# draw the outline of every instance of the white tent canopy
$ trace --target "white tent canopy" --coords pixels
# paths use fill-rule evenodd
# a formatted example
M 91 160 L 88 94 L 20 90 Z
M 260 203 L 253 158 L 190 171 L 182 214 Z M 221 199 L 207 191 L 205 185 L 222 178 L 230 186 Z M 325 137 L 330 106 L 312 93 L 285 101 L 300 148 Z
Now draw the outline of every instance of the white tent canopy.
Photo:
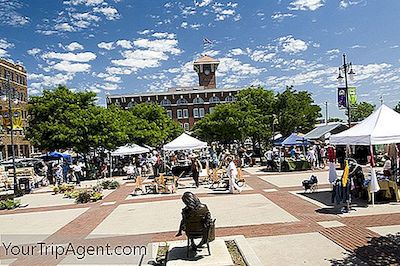
M 206 148 L 207 147 L 207 143 L 199 140 L 193 137 L 192 137 L 185 133 L 182 133 L 181 135 L 169 143 L 163 146 L 164 150 L 174 151 L 177 150 L 190 150 Z
M 127 145 L 119 147 L 119 148 L 111 153 L 111 156 L 117 156 L 132 155 L 146 153 L 150 151 L 148 148 L 142 147 L 136 144 L 127 144 Z
M 338 134 L 331 135 L 330 139 L 330 143 L 336 145 L 374 145 L 385 144 L 400 143 L 400 114 L 383 104 L 380 108 L 360 123 L 349 129 Z

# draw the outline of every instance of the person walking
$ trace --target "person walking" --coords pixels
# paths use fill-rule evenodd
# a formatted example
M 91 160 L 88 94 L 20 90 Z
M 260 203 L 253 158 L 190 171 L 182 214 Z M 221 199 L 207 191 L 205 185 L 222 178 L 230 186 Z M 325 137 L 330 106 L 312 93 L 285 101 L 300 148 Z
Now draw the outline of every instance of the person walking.
M 228 165 L 226 170 L 229 178 L 229 192 L 233 194 L 235 189 L 240 193 L 242 190 L 242 188 L 238 186 L 236 182 L 238 173 L 236 165 L 235 165 L 232 157 L 230 156 L 226 157 L 227 165 Z
M 197 156 L 194 154 L 193 153 L 190 157 L 191 161 L 191 168 L 193 180 L 195 181 L 195 185 L 197 189 L 199 186 L 199 174 L 201 170 L 201 165 L 199 161 L 197 160 Z

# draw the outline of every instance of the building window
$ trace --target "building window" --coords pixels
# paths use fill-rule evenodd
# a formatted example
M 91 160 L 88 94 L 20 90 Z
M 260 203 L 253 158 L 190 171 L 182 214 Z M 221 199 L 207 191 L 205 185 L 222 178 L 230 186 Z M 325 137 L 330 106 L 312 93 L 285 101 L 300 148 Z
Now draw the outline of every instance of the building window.
M 184 127 L 183 125 L 185 131 L 189 131 L 190 130 L 190 126 L 189 123 L 184 123 Z
M 184 105 L 188 104 L 188 102 L 185 98 L 181 98 L 177 100 L 176 104 L 179 105 Z
M 225 99 L 226 102 L 234 102 L 236 100 L 234 96 L 229 95 L 229 97 L 228 95 Z
M 130 108 L 134 106 L 135 104 L 135 102 L 134 101 L 130 101 L 127 105 L 128 108 Z
M 179 119 L 183 118 L 182 111 L 182 109 L 178 109 L 177 112 L 177 118 Z
M 203 104 L 204 102 L 204 101 L 201 97 L 197 97 L 193 99 L 193 103 L 196 104 Z
M 189 116 L 189 114 L 188 109 L 183 109 L 183 118 L 188 118 Z
M 199 108 L 199 117 L 201 118 L 205 116 L 205 109 L 203 108 Z
M 209 113 L 212 113 L 214 111 L 214 107 L 209 107 Z
M 171 118 L 172 118 L 172 110 L 167 110 L 167 116 Z
M 163 99 L 160 103 L 160 105 L 165 107 L 166 106 L 171 106 L 171 101 L 167 99 Z
M 199 114 L 199 108 L 194 108 L 193 111 L 193 117 L 195 118 L 199 118 L 200 117 Z
M 209 99 L 209 103 L 220 103 L 220 99 L 216 96 L 214 96 Z

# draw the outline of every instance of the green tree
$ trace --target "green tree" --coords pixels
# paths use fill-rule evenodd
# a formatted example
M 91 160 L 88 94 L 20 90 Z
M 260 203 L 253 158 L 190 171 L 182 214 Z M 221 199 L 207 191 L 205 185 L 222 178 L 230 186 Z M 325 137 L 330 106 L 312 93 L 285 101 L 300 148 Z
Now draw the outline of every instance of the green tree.
M 314 128 L 317 120 L 321 115 L 320 113 L 321 109 L 318 105 L 314 104 L 314 100 L 312 98 L 310 93 L 305 91 L 296 91 L 291 87 L 287 87 L 285 91 L 281 93 L 277 94 L 276 99 L 275 108 L 275 112 L 277 116 L 278 122 L 277 128 L 283 136 L 287 136 L 296 131 L 307 132 Z
M 183 131 L 182 127 L 168 116 L 165 109 L 158 104 L 150 103 L 144 103 L 133 106 L 126 115 L 130 121 L 127 121 L 127 131 L 131 142 L 153 146 L 157 146 L 164 143 L 172 140 L 181 134 Z M 129 118 L 130 115 L 136 118 L 136 119 Z
M 368 117 L 368 116 L 372 114 L 375 108 L 375 105 L 365 102 L 359 102 L 361 103 L 357 103 L 353 108 L 352 106 L 351 115 L 351 121 L 356 122 L 361 121 Z
M 394 110 L 399 113 L 400 113 L 400 102 L 395 106 Z
M 198 137 L 209 142 L 218 141 L 225 143 L 230 143 L 236 140 L 242 140 L 242 135 L 240 129 L 240 121 L 238 118 L 238 111 L 236 103 L 228 103 L 226 104 L 222 104 L 215 106 L 213 112 L 208 114 L 194 125 L 193 130 L 194 134 Z
M 237 96 L 237 100 L 235 104 L 238 111 L 238 117 L 240 120 L 240 130 L 243 137 L 252 139 L 253 144 L 264 142 L 272 137 L 272 131 L 273 115 L 275 100 L 274 92 L 270 90 L 266 90 L 260 87 L 258 88 L 250 88 L 240 91 Z

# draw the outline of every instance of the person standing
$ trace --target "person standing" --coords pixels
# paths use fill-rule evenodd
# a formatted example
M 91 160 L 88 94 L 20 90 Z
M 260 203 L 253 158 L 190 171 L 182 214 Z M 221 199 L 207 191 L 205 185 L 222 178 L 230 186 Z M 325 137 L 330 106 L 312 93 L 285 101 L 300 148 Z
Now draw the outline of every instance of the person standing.
M 193 153 L 190 157 L 191 161 L 191 168 L 193 180 L 195 181 L 195 185 L 197 189 L 199 186 L 199 174 L 201 170 L 201 165 L 199 161 L 197 160 L 197 156 L 194 154 Z
M 80 163 L 78 162 L 76 162 L 72 167 L 74 176 L 75 176 L 77 186 L 78 184 L 79 186 L 82 176 L 82 167 Z
M 235 189 L 240 193 L 242 190 L 242 188 L 238 186 L 236 182 L 238 173 L 237 168 L 231 156 L 229 156 L 225 159 L 227 160 L 227 165 L 228 165 L 226 170 L 229 178 L 229 192 L 233 194 Z
M 274 156 L 273 152 L 270 148 L 264 155 L 267 160 L 267 169 L 272 170 L 274 170 L 275 166 L 274 168 L 274 160 L 273 162 Z

